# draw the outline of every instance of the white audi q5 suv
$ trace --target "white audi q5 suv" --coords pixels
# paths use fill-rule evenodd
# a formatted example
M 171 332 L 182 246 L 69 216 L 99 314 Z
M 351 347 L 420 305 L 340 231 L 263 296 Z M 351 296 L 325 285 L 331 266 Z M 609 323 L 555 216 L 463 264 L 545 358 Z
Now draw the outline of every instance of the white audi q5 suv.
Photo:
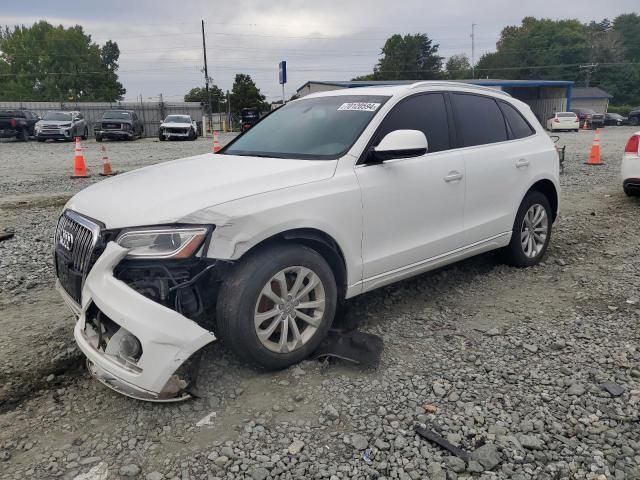
M 220 337 L 242 358 L 265 368 L 284 368 L 310 355 L 330 329 L 338 303 L 362 293 L 489 250 L 501 249 L 507 262 L 520 268 L 536 265 L 545 254 L 559 207 L 558 157 L 553 144 L 527 105 L 496 89 L 450 82 L 422 82 L 411 85 L 359 88 L 312 94 L 284 105 L 228 144 L 219 154 L 205 154 L 146 167 L 99 182 L 75 195 L 65 207 L 57 227 L 55 253 L 59 290 L 78 318 L 74 333 L 93 374 L 105 384 L 125 394 L 146 400 L 165 401 L 188 398 L 201 348 Z

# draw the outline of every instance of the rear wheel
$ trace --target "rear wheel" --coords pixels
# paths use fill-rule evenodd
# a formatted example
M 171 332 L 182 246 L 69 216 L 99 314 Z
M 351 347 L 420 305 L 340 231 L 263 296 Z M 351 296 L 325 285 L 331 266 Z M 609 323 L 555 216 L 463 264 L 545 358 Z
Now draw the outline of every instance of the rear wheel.
M 623 186 L 624 193 L 628 196 L 633 197 L 635 197 L 640 195 L 640 189 L 634 189 L 628 186 Z
M 547 249 L 551 236 L 552 213 L 549 201 L 545 195 L 537 191 L 530 191 L 523 200 L 520 206 L 513 225 L 511 242 L 505 249 L 505 259 L 507 263 L 519 267 L 527 267 L 535 265 L 540 262 Z
M 269 369 L 285 368 L 302 360 L 310 355 L 326 335 L 333 321 L 337 302 L 337 290 L 334 275 L 324 258 L 312 249 L 299 245 L 281 245 L 262 249 L 241 260 L 223 283 L 219 293 L 217 305 L 217 319 L 220 335 L 238 356 L 256 365 Z

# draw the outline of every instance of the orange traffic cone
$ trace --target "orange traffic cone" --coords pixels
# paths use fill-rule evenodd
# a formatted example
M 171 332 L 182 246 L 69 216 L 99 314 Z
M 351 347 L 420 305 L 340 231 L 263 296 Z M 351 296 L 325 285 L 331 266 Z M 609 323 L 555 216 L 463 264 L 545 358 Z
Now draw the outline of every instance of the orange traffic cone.
M 99 174 L 102 176 L 111 176 L 116 174 L 116 172 L 113 172 L 107 154 L 106 148 L 103 144 L 101 147 L 103 158 L 103 172 Z
M 601 160 L 600 149 L 600 130 L 596 128 L 596 130 L 589 158 L 585 164 L 590 165 L 605 165 Z
M 589 130 L 588 125 L 586 117 L 582 126 L 582 130 Z
M 76 143 L 75 145 L 74 168 L 74 172 L 71 178 L 85 178 L 89 177 L 84 159 L 80 142 L 80 136 L 75 138 Z
M 221 150 L 222 147 L 220 145 L 218 141 L 218 135 L 217 131 L 214 130 L 213 133 L 213 139 L 212 152 L 215 153 L 216 153 Z

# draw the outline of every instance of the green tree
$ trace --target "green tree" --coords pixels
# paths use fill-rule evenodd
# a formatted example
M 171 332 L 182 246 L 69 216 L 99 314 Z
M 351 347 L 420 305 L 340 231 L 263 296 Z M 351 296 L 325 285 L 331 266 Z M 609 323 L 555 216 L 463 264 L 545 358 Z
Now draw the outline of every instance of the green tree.
M 437 54 L 439 46 L 432 41 L 425 33 L 403 35 L 396 34 L 387 39 L 382 49 L 382 56 L 374 69 L 373 80 L 422 80 L 437 79 L 442 77 L 442 66 L 443 58 Z
M 117 76 L 119 49 L 116 43 L 109 41 L 102 47 L 93 42 L 80 25 L 67 28 L 60 26 L 55 27 L 45 21 L 40 21 L 29 27 L 24 26 L 6 27 L 0 33 L 0 100 L 25 100 L 58 101 L 78 100 L 93 101 L 114 101 L 122 98 L 126 91 L 119 81 Z
M 226 107 L 226 95 L 216 84 L 210 84 L 209 87 L 212 105 L 212 111 L 217 112 L 220 108 L 220 111 L 225 111 Z M 209 99 L 205 88 L 195 87 L 190 90 L 184 97 L 184 102 L 199 102 L 203 105 L 208 105 Z
M 460 79 L 467 79 L 471 78 L 471 65 L 469 59 L 466 54 L 457 54 L 450 56 L 446 63 L 445 69 L 446 77 L 449 79 L 457 80 Z
M 476 66 L 476 71 L 479 77 L 522 79 L 563 79 L 577 81 L 585 74 L 575 66 L 557 66 L 589 62 L 591 50 L 590 43 L 590 34 L 587 27 L 577 20 L 565 20 L 537 19 L 533 17 L 525 17 L 519 26 L 507 26 L 502 31 L 494 52 L 483 55 Z
M 243 108 L 249 108 L 256 107 L 260 109 L 260 111 L 269 111 L 270 105 L 265 102 L 265 96 L 261 94 L 259 89 L 249 75 L 245 74 L 236 74 L 231 95 L 231 110 L 234 115 L 238 116 Z

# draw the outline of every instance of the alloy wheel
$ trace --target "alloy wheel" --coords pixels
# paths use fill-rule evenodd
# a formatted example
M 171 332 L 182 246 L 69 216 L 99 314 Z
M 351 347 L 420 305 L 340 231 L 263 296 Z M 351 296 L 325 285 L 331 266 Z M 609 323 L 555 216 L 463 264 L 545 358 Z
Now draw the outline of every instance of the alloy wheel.
M 302 347 L 312 338 L 320 326 L 324 315 L 326 299 L 324 287 L 318 275 L 308 268 L 300 266 L 292 266 L 279 271 L 268 281 L 259 294 L 254 313 L 254 322 L 256 334 L 262 345 L 272 352 L 281 353 L 290 353 Z
M 539 204 L 533 204 L 527 211 L 524 217 L 521 228 L 521 244 L 523 252 L 528 258 L 536 258 L 542 251 L 546 243 L 548 232 L 548 217 L 545 208 Z

